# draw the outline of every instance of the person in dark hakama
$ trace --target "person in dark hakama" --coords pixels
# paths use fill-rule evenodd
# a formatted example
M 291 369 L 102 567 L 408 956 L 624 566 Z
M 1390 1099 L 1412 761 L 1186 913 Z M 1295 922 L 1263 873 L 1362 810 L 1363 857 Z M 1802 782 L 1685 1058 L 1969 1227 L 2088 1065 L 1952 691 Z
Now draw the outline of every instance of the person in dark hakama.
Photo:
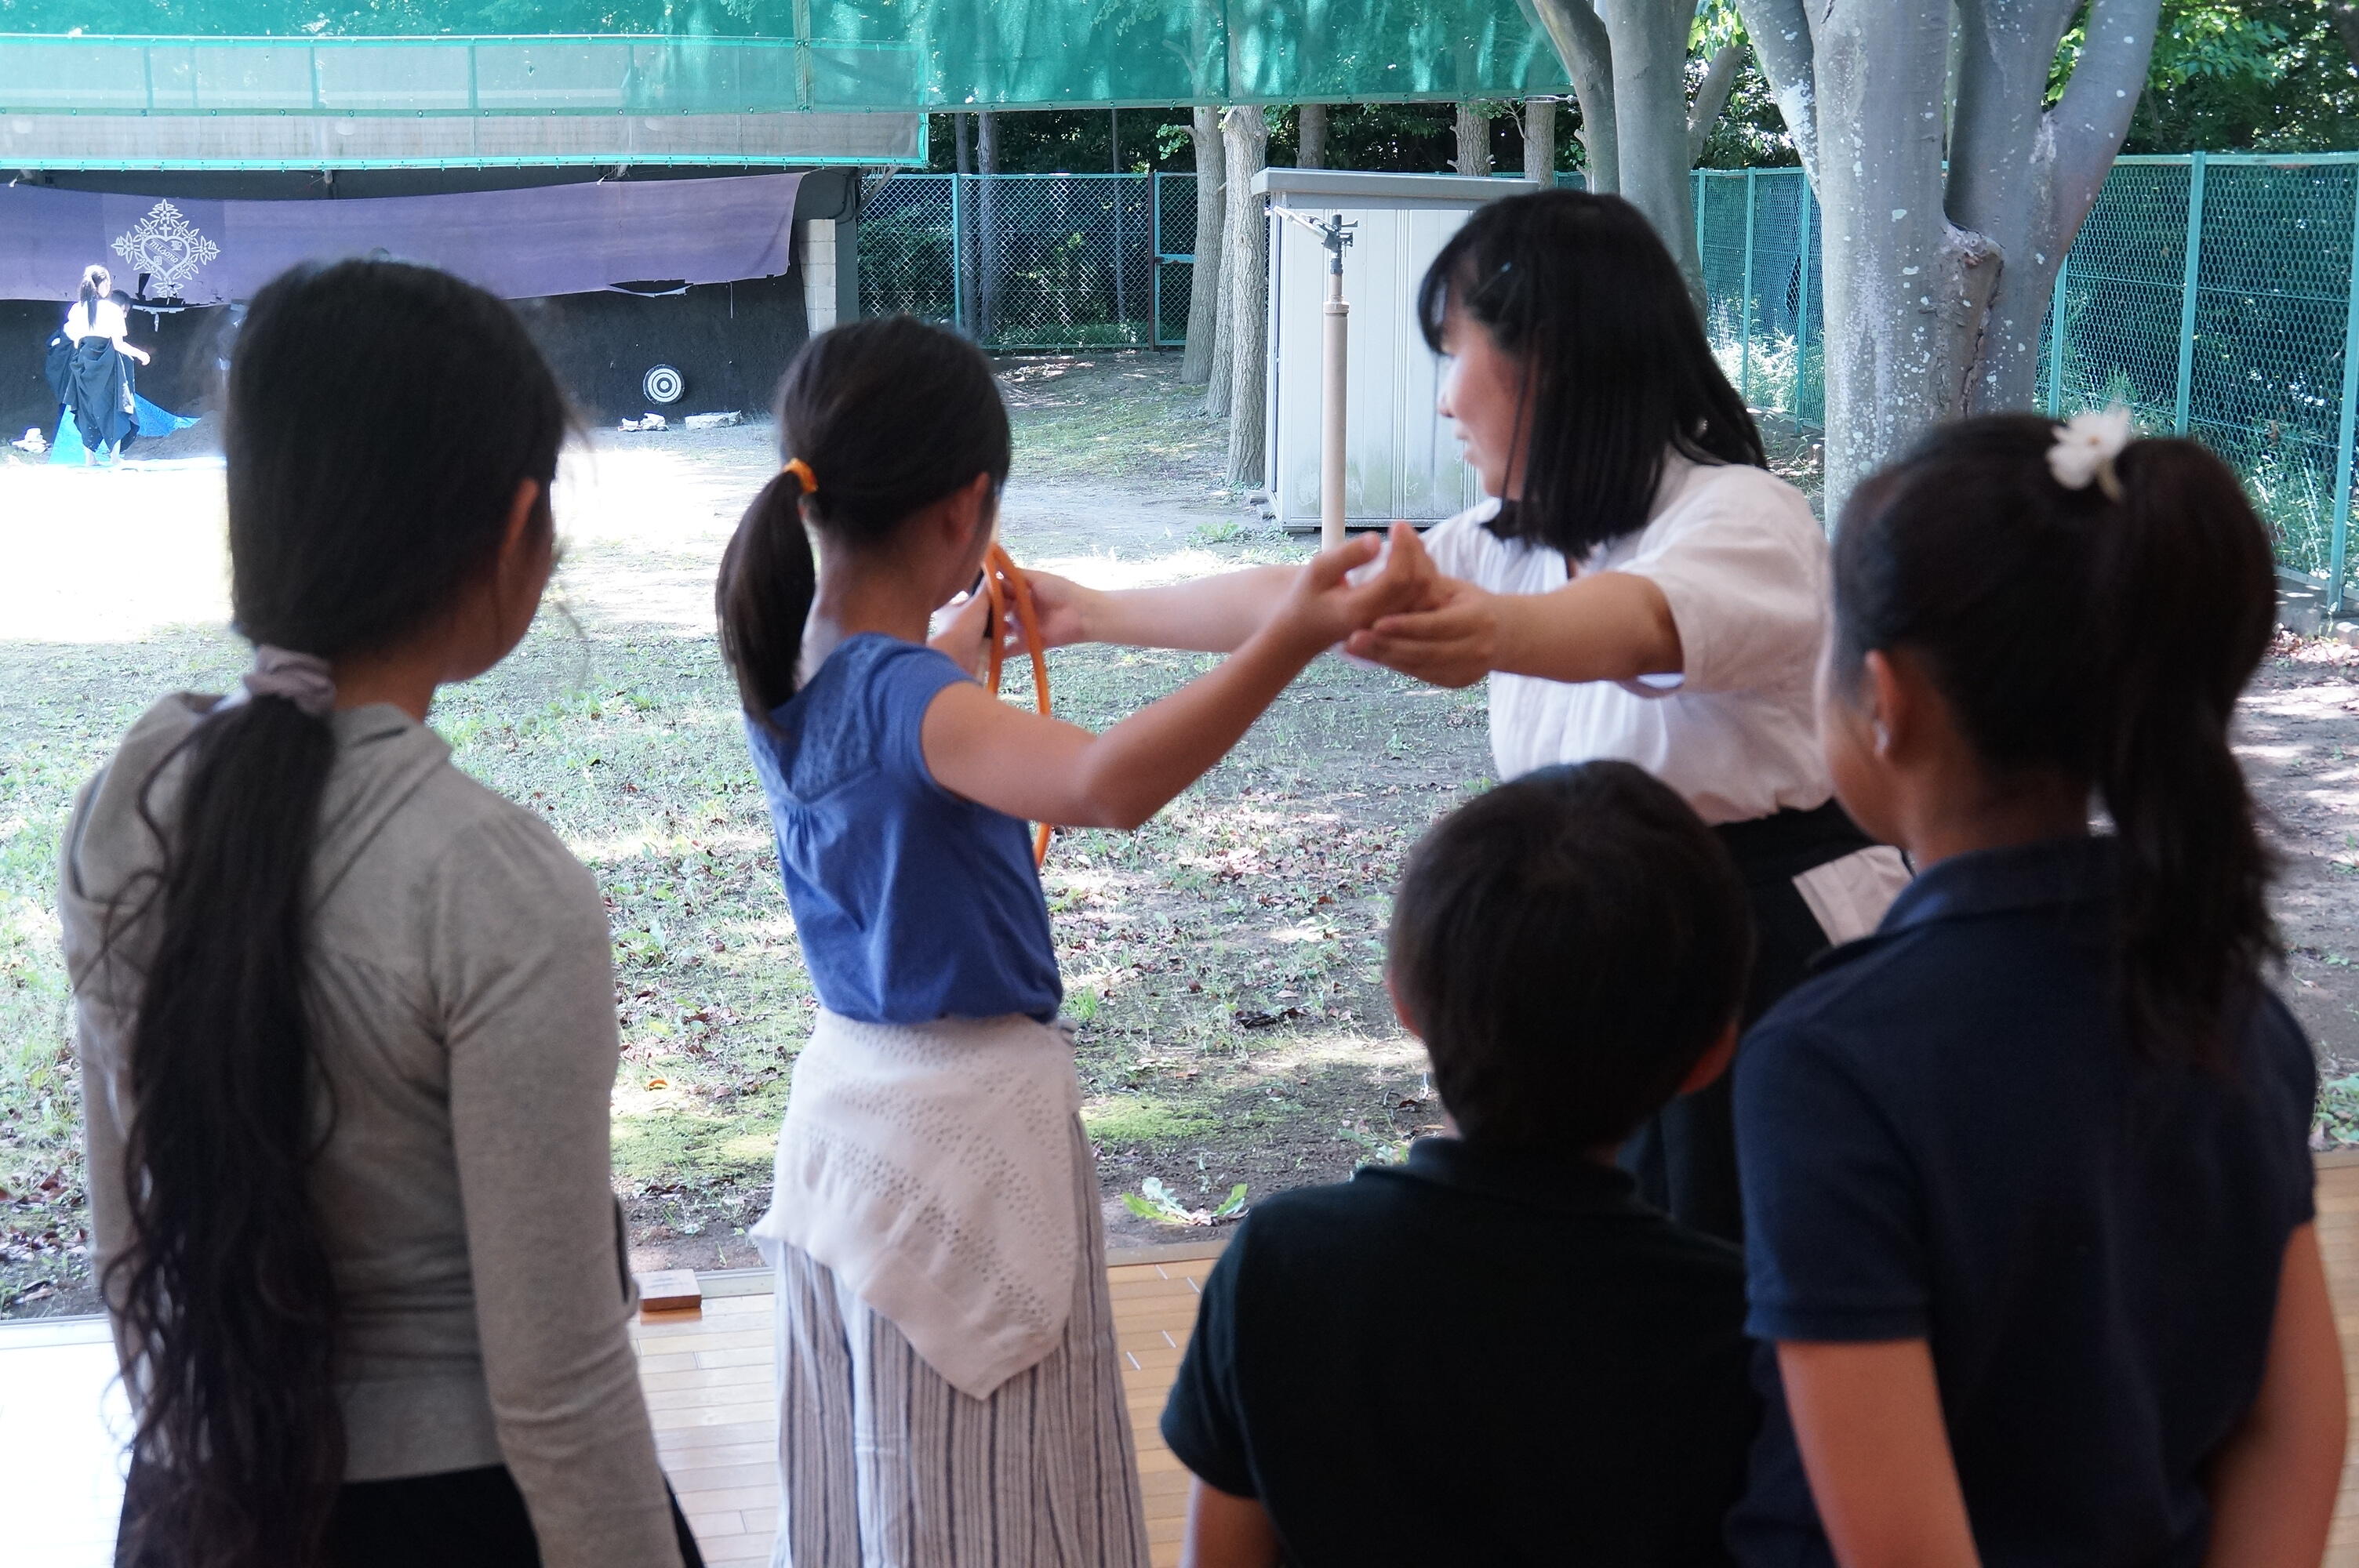
M 132 362 L 147 363 L 149 353 L 127 342 L 128 313 L 112 297 L 112 280 L 106 267 L 92 265 L 82 274 L 76 303 L 68 313 L 58 337 L 70 346 L 61 355 L 54 339 L 49 366 L 51 383 L 82 441 L 86 465 L 109 460 L 136 427 Z

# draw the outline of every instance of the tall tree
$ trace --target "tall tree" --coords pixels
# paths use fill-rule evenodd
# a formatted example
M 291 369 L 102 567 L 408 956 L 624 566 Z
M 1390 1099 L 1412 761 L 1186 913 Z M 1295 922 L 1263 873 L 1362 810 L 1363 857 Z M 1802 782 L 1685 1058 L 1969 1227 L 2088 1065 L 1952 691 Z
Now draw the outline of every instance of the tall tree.
M 1578 135 L 1582 144 L 1588 190 L 1609 194 L 1620 190 L 1620 166 L 1612 61 L 1612 46 L 1603 20 L 1588 0 L 1536 0 L 1538 12 L 1568 73 L 1582 117 Z
M 1652 222 L 1699 299 L 1702 293 L 1701 267 L 1694 232 L 1693 189 L 1690 176 L 1686 65 L 1695 9 L 1693 0 L 1601 0 L 1601 12 L 1611 44 L 1620 192 Z
M 999 328 L 999 299 L 1002 277 L 999 195 L 994 176 L 1000 172 L 1000 112 L 984 111 L 976 114 L 978 170 L 984 178 L 978 182 L 977 227 L 976 336 L 987 343 Z
M 1304 103 L 1299 107 L 1297 124 L 1297 167 L 1304 168 L 1322 168 L 1327 167 L 1326 149 L 1330 106 L 1323 103 Z
M 1251 180 L 1266 165 L 1267 134 L 1265 112 L 1256 105 L 1228 109 L 1223 128 L 1227 153 L 1227 226 L 1231 242 L 1223 270 L 1232 308 L 1232 378 L 1227 474 L 1231 484 L 1254 486 L 1264 483 L 1266 438 L 1264 425 L 1266 362 L 1267 225 L 1261 202 L 1251 196 Z
M 1196 218 L 1188 320 L 1180 373 L 1181 385 L 1203 385 L 1212 379 L 1224 252 L 1225 157 L 1218 108 L 1200 104 L 1193 109 L 1190 131 L 1195 169 Z
M 1691 168 L 1701 163 L 1712 133 L 1727 104 L 1745 57 L 1745 47 L 1737 42 L 1722 43 L 1712 53 L 1689 108 L 1689 163 Z
M 2147 75 L 2159 0 L 2089 0 L 2086 43 L 2052 104 L 2049 89 L 2060 46 L 2079 5 L 2067 0 L 1739 0 L 1744 18 L 1822 205 L 1825 291 L 1827 506 L 1832 520 L 1853 486 L 1928 425 L 1951 416 L 2028 406 L 2035 387 L 2038 337 L 2056 275 L 2118 151 Z M 1948 55 L 1953 7 L 1960 38 L 1952 99 Z
M 1493 172 L 1489 118 L 1483 113 L 1484 105 L 1471 103 L 1460 103 L 1455 106 L 1456 170 L 1462 176 L 1488 178 Z
M 1556 101 L 1547 98 L 1531 98 L 1525 103 L 1522 122 L 1525 178 L 1545 189 L 1555 185 Z

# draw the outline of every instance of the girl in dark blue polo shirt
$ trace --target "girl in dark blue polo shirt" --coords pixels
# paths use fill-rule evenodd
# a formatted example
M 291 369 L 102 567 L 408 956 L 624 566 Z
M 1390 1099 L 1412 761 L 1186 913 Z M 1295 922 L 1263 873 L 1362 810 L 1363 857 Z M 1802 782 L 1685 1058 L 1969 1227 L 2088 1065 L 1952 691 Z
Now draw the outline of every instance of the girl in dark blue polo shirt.
M 2268 537 L 2225 466 L 2189 440 L 2130 440 L 2126 415 L 1977 419 L 1944 429 L 1860 488 L 1846 509 L 1834 562 L 1835 634 L 1821 685 L 1821 728 L 1840 799 L 1866 832 L 1910 850 L 1921 873 L 1871 937 L 1845 947 L 1760 1022 L 1740 1055 L 1735 1101 L 1747 1228 L 1750 1314 L 1771 1405 L 1731 1540 L 1746 1563 L 2317 1563 L 2332 1509 L 2344 1438 L 2342 1367 L 2314 1231 L 2307 1136 L 2316 1068 L 2298 1025 L 2263 981 L 2277 944 L 2266 901 L 2268 862 L 2227 733 L 2235 701 L 2272 635 L 2275 580 Z M 2093 796 L 2112 824 L 2090 832 Z

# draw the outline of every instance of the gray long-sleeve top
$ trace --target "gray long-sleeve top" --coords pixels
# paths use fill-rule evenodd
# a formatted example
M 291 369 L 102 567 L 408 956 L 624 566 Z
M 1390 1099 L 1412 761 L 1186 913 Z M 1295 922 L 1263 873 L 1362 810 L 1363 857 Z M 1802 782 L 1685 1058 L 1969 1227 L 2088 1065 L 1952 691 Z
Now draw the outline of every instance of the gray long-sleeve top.
M 342 1307 L 335 1369 L 348 1436 L 347 1480 L 375 1480 L 506 1464 L 520 1488 L 550 1568 L 669 1568 L 681 1561 L 626 1329 L 633 1303 L 610 1176 L 609 1106 L 619 1050 L 606 924 L 595 881 L 541 821 L 458 772 L 441 739 L 395 708 L 376 705 L 334 715 L 337 748 L 312 863 L 310 949 L 316 1086 L 329 1130 L 311 1187 Z M 129 1241 L 122 1152 L 134 1108 L 127 1060 L 152 922 L 133 918 L 106 941 L 113 911 L 135 908 L 163 851 L 142 816 L 173 822 L 185 741 L 214 699 L 181 694 L 151 707 L 79 797 L 62 856 L 60 904 L 77 1008 L 96 1268 L 103 1272 Z

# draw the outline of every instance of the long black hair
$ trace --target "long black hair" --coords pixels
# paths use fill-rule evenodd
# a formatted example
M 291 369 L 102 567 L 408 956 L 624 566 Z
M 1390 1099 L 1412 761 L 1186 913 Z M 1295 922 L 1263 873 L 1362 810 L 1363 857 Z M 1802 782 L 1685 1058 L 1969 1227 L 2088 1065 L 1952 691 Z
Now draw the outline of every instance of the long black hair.
M 332 724 L 279 696 L 217 705 L 185 744 L 178 801 L 149 815 L 167 850 L 160 881 L 135 916 L 159 921 L 129 1044 L 135 1105 L 125 1161 L 133 1237 L 106 1281 L 131 1349 L 144 1540 L 127 1543 L 135 1563 L 150 1552 L 188 1568 L 298 1568 L 321 1563 L 345 1452 L 333 1379 L 337 1301 L 308 1175 L 332 1114 L 313 1064 L 307 980 L 310 867 L 336 746 Z M 510 308 L 476 287 L 427 267 L 364 260 L 282 275 L 255 298 L 228 374 L 225 440 L 234 623 L 249 641 L 331 659 L 389 648 L 446 611 L 495 561 L 521 483 L 552 480 L 569 416 L 552 375 Z
M 723 556 L 715 588 L 720 642 L 747 715 L 761 725 L 796 692 L 804 628 L 816 589 L 816 568 L 803 519 L 856 549 L 886 543 L 911 514 L 987 473 L 995 490 L 1004 483 L 1013 460 L 1009 421 L 988 362 L 973 344 L 946 330 L 897 315 L 839 326 L 812 338 L 789 364 L 777 390 L 776 414 L 782 457 L 810 475 L 788 470 L 774 477 L 745 512 Z
M 103 265 L 94 264 L 85 268 L 79 284 L 78 302 L 87 309 L 93 309 L 97 301 L 109 296 L 111 292 L 111 276 Z
M 1678 266 L 1643 213 L 1620 197 L 1557 189 L 1497 200 L 1480 207 L 1435 255 L 1420 284 L 1416 308 L 1427 343 L 1438 353 L 1451 307 L 1483 328 L 1526 373 L 1518 407 L 1518 442 L 1529 414 L 1520 497 L 1504 501 L 1491 531 L 1557 550 L 1575 563 L 1595 546 L 1636 530 L 1647 520 L 1669 451 L 1699 462 L 1767 466 L 1766 453 L 1751 415 L 1719 367 Z
M 2228 733 L 2234 705 L 2273 636 L 2275 571 L 2268 536 L 2231 470 L 2205 448 L 2187 439 L 2135 439 L 2114 461 L 2119 500 L 2100 482 L 2067 489 L 2047 465 L 2058 427 L 2044 417 L 2009 414 L 1945 426 L 1856 490 L 1843 512 L 1833 562 L 1837 676 L 1854 680 L 1866 651 L 1908 648 L 1920 658 L 1979 755 L 2000 774 L 2039 769 L 2090 784 L 2111 817 L 2120 849 L 2118 958 L 2123 1000 L 2133 1041 L 2155 1058 L 2222 1065 L 2230 1044 L 2224 1022 L 2278 950 L 2266 893 L 2272 867 Z

